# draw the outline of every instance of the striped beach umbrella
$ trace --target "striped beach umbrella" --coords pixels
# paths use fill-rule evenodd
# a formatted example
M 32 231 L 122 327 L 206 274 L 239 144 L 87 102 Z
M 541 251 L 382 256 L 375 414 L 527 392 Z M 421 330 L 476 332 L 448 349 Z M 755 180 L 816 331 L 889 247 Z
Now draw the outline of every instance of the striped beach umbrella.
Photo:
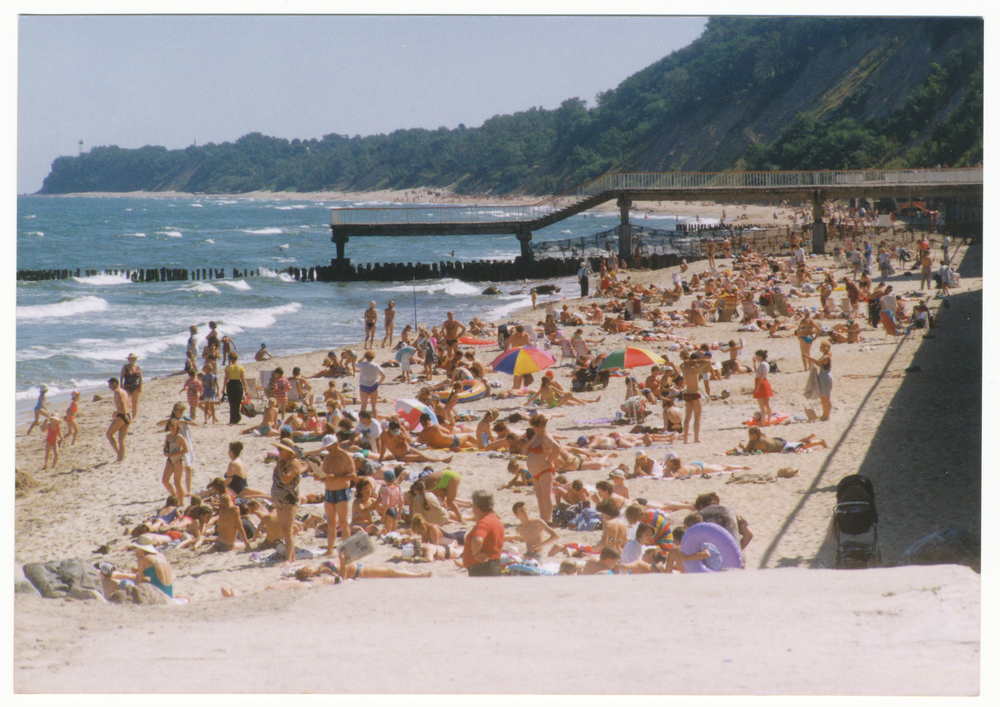
M 613 352 L 608 355 L 600 365 L 598 371 L 613 369 L 622 369 L 666 363 L 663 358 L 651 351 L 637 347 L 627 347 Z
M 419 419 L 422 413 L 428 413 L 434 425 L 439 423 L 434 412 L 425 404 L 415 399 L 397 399 L 395 402 L 395 410 L 399 415 L 409 426 L 411 430 L 418 431 L 421 427 Z
M 506 373 L 512 375 L 521 375 L 535 372 L 556 364 L 556 358 L 545 350 L 530 346 L 525 346 L 506 351 L 496 358 L 491 364 L 493 371 Z

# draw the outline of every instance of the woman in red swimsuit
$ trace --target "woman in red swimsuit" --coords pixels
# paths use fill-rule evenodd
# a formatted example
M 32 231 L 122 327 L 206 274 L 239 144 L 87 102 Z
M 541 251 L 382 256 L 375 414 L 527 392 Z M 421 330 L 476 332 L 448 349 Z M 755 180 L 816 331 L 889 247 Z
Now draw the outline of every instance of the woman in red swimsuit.
M 552 484 L 554 475 L 556 471 L 556 461 L 562 452 L 561 445 L 547 432 L 547 419 L 544 415 L 538 414 L 531 418 L 530 425 L 534 434 L 526 446 L 527 467 L 532 477 L 539 510 L 539 515 L 546 523 L 551 522 L 552 506 Z

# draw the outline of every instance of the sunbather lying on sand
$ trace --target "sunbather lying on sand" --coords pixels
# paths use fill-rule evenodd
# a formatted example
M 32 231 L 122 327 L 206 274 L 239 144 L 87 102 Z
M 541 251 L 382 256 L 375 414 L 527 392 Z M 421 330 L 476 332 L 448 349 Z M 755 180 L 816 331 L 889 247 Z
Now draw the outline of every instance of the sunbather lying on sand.
M 668 452 L 665 464 L 665 472 L 674 478 L 685 478 L 695 474 L 707 478 L 709 474 L 727 471 L 746 470 L 752 468 L 744 465 L 720 464 L 711 464 L 699 461 L 683 462 L 675 452 Z
M 782 438 L 769 438 L 756 426 L 751 426 L 748 430 L 749 440 L 746 445 L 741 444 L 728 452 L 747 452 L 760 451 L 766 453 L 779 453 L 786 452 L 799 453 L 817 447 L 828 448 L 827 443 L 823 439 L 814 440 L 816 434 L 811 434 L 796 442 L 789 442 Z

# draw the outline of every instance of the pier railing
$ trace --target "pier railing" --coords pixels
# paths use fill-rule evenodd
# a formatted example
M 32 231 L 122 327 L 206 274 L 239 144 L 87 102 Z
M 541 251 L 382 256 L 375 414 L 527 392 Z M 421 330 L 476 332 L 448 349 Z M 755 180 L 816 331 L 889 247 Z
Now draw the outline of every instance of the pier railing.
M 492 206 L 474 205 L 436 205 L 332 208 L 331 226 L 356 225 L 523 223 L 538 220 L 598 195 L 633 192 L 661 192 L 664 198 L 669 198 L 670 192 L 746 190 L 749 197 L 754 190 L 785 189 L 806 189 L 828 187 L 930 187 L 946 185 L 983 185 L 983 168 L 960 168 L 882 170 L 715 172 L 613 173 L 600 176 L 563 193 L 531 205 Z

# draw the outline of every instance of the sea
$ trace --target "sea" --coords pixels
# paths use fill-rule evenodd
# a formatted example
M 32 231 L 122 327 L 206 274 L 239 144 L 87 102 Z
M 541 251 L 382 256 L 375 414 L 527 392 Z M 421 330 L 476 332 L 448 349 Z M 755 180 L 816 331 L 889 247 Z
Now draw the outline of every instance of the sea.
M 47 399 L 58 409 L 74 388 L 84 393 L 106 389 L 106 378 L 118 374 L 128 355 L 135 352 L 146 377 L 160 377 L 182 370 L 189 325 L 196 324 L 203 338 L 213 320 L 221 333 L 231 335 L 243 356 L 252 355 L 263 342 L 275 356 L 338 348 L 363 339 L 362 313 L 372 299 L 380 310 L 379 341 L 382 335 L 381 313 L 390 299 L 396 301 L 396 334 L 408 323 L 440 324 L 450 309 L 461 322 L 474 316 L 498 322 L 531 302 L 524 283 L 496 283 L 505 295 L 482 295 L 489 282 L 468 283 L 452 279 L 389 283 L 306 283 L 293 281 L 282 269 L 328 264 L 335 254 L 330 228 L 330 208 L 388 205 L 372 201 L 318 201 L 225 197 L 86 196 L 50 197 L 25 195 L 17 200 L 17 269 L 98 270 L 104 274 L 58 281 L 16 282 L 16 411 L 19 422 L 30 415 L 42 383 L 49 387 Z M 352 237 L 345 253 L 354 263 L 500 259 L 513 260 L 521 251 L 515 236 Z M 260 276 L 179 282 L 140 283 L 105 271 L 162 268 L 258 270 Z M 536 241 L 571 239 L 593 235 L 616 226 L 618 213 L 590 212 L 572 217 L 532 234 Z M 575 277 L 554 280 L 563 290 L 551 300 L 580 295 Z M 669 230 L 676 222 L 675 217 L 649 215 L 642 224 Z

